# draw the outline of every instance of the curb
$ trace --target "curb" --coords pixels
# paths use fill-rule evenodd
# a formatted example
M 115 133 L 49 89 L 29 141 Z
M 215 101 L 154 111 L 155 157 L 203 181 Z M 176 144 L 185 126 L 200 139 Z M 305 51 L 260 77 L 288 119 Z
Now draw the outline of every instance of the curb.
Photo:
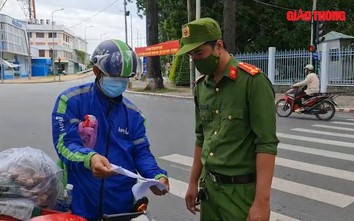
M 130 90 L 126 90 L 125 92 L 134 94 L 147 95 L 163 97 L 175 98 L 184 99 L 193 99 L 193 97 L 191 96 L 183 96 L 179 95 L 165 94 L 155 93 L 143 92 L 139 92 Z
M 76 75 L 75 78 L 67 79 L 61 79 L 60 82 L 57 75 L 55 82 L 54 79 L 49 79 L 42 80 L 38 79 L 34 80 L 30 79 L 32 80 L 25 79 L 17 81 L 7 80 L 2 83 L 1 81 L 0 84 L 24 84 L 41 83 L 48 83 L 65 82 L 72 81 L 84 78 L 91 76 L 91 74 L 89 74 L 85 73 L 85 74 Z M 54 78 L 54 76 L 52 77 Z
M 162 97 L 176 98 L 181 99 L 193 99 L 193 96 L 182 96 L 178 95 L 164 94 L 155 93 L 143 92 L 139 92 L 130 90 L 126 90 L 127 93 L 143 95 L 157 96 Z M 354 107 L 345 107 L 343 108 L 336 108 L 336 112 L 354 113 Z
M 337 113 L 338 112 L 353 113 L 354 113 L 354 108 L 352 107 L 347 107 L 343 108 L 336 108 Z

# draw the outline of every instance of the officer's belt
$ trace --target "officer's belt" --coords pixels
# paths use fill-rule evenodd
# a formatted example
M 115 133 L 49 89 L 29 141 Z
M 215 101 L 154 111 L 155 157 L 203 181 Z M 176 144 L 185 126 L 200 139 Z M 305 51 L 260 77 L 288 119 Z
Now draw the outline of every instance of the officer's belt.
M 250 174 L 241 175 L 233 176 L 228 176 L 220 174 L 207 170 L 207 174 L 211 179 L 213 181 L 216 183 L 225 184 L 245 184 L 254 182 L 256 177 L 254 173 Z

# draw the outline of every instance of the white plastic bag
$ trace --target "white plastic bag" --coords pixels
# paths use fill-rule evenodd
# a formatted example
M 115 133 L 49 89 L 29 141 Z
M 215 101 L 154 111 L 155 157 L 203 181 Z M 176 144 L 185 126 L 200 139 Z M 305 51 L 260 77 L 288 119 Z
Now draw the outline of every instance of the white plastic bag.
M 0 152 L 0 198 L 21 198 L 31 200 L 37 205 L 44 208 L 52 208 L 55 204 L 59 194 L 63 189 L 61 181 L 62 175 L 62 171 L 50 157 L 41 150 L 30 147 L 25 147 L 21 148 L 13 148 Z

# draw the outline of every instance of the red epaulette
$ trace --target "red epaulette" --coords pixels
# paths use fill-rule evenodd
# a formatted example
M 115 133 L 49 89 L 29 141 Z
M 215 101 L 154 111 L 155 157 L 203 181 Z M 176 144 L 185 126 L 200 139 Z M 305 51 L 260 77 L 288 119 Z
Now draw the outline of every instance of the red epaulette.
M 253 76 L 261 72 L 261 70 L 255 66 L 252 65 L 244 62 L 240 62 L 238 65 L 238 67 L 239 67 L 248 73 Z
M 234 80 L 237 78 L 237 68 L 234 66 L 230 66 L 229 73 L 229 77 Z
M 196 84 L 206 76 L 207 75 L 201 75 L 193 82 Z

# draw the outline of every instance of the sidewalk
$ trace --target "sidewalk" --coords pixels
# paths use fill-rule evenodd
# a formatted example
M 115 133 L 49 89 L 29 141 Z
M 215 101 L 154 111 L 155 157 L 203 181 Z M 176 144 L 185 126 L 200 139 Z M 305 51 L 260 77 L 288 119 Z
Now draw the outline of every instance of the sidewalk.
M 126 91 L 129 93 L 143 94 L 147 94 L 156 96 L 171 97 L 189 99 L 193 99 L 192 90 L 188 87 L 177 87 L 170 82 L 168 80 L 164 79 L 164 86 L 172 91 L 170 92 L 157 93 L 145 92 L 143 91 L 147 84 L 147 82 L 138 80 L 133 80 L 132 83 L 131 87 Z M 338 108 L 335 109 L 339 112 L 353 112 L 354 114 L 354 96 L 340 96 L 336 98 L 335 99 L 336 104 L 337 102 Z M 285 95 L 277 92 L 275 96 L 275 101 L 276 101 Z
M 31 77 L 31 79 L 26 78 L 22 78 L 10 79 L 2 81 L 0 79 L 0 86 L 2 83 L 7 84 L 17 84 L 36 83 L 48 83 L 59 82 L 59 77 L 60 77 L 60 81 L 64 82 L 67 81 L 75 80 L 91 76 L 93 75 L 93 72 L 86 72 L 88 73 L 77 74 L 73 74 L 63 75 L 63 74 L 55 76 L 55 81 L 53 75 L 42 77 Z
M 131 87 L 127 88 L 127 92 L 130 93 L 149 95 L 157 96 L 178 98 L 185 99 L 193 99 L 192 90 L 188 87 L 179 87 L 174 85 L 165 78 L 164 79 L 164 85 L 166 90 L 162 92 L 148 92 L 144 90 L 148 82 L 134 79 L 131 83 Z M 4 80 L 3 83 L 6 84 L 14 84 L 37 83 L 51 83 L 59 81 L 59 76 L 56 76 L 54 82 L 54 76 L 48 76 L 46 77 L 33 77 L 30 79 L 26 78 L 22 78 L 9 80 Z M 338 105 L 337 111 L 342 112 L 354 112 L 354 96 L 340 96 L 336 98 L 335 97 L 335 101 Z M 63 81 L 68 81 L 75 80 L 88 77 L 93 76 L 92 72 L 80 74 L 60 75 L 60 81 L 65 82 Z M 284 95 L 277 92 L 275 100 L 277 100 Z M 0 87 L 2 83 L 0 80 Z

